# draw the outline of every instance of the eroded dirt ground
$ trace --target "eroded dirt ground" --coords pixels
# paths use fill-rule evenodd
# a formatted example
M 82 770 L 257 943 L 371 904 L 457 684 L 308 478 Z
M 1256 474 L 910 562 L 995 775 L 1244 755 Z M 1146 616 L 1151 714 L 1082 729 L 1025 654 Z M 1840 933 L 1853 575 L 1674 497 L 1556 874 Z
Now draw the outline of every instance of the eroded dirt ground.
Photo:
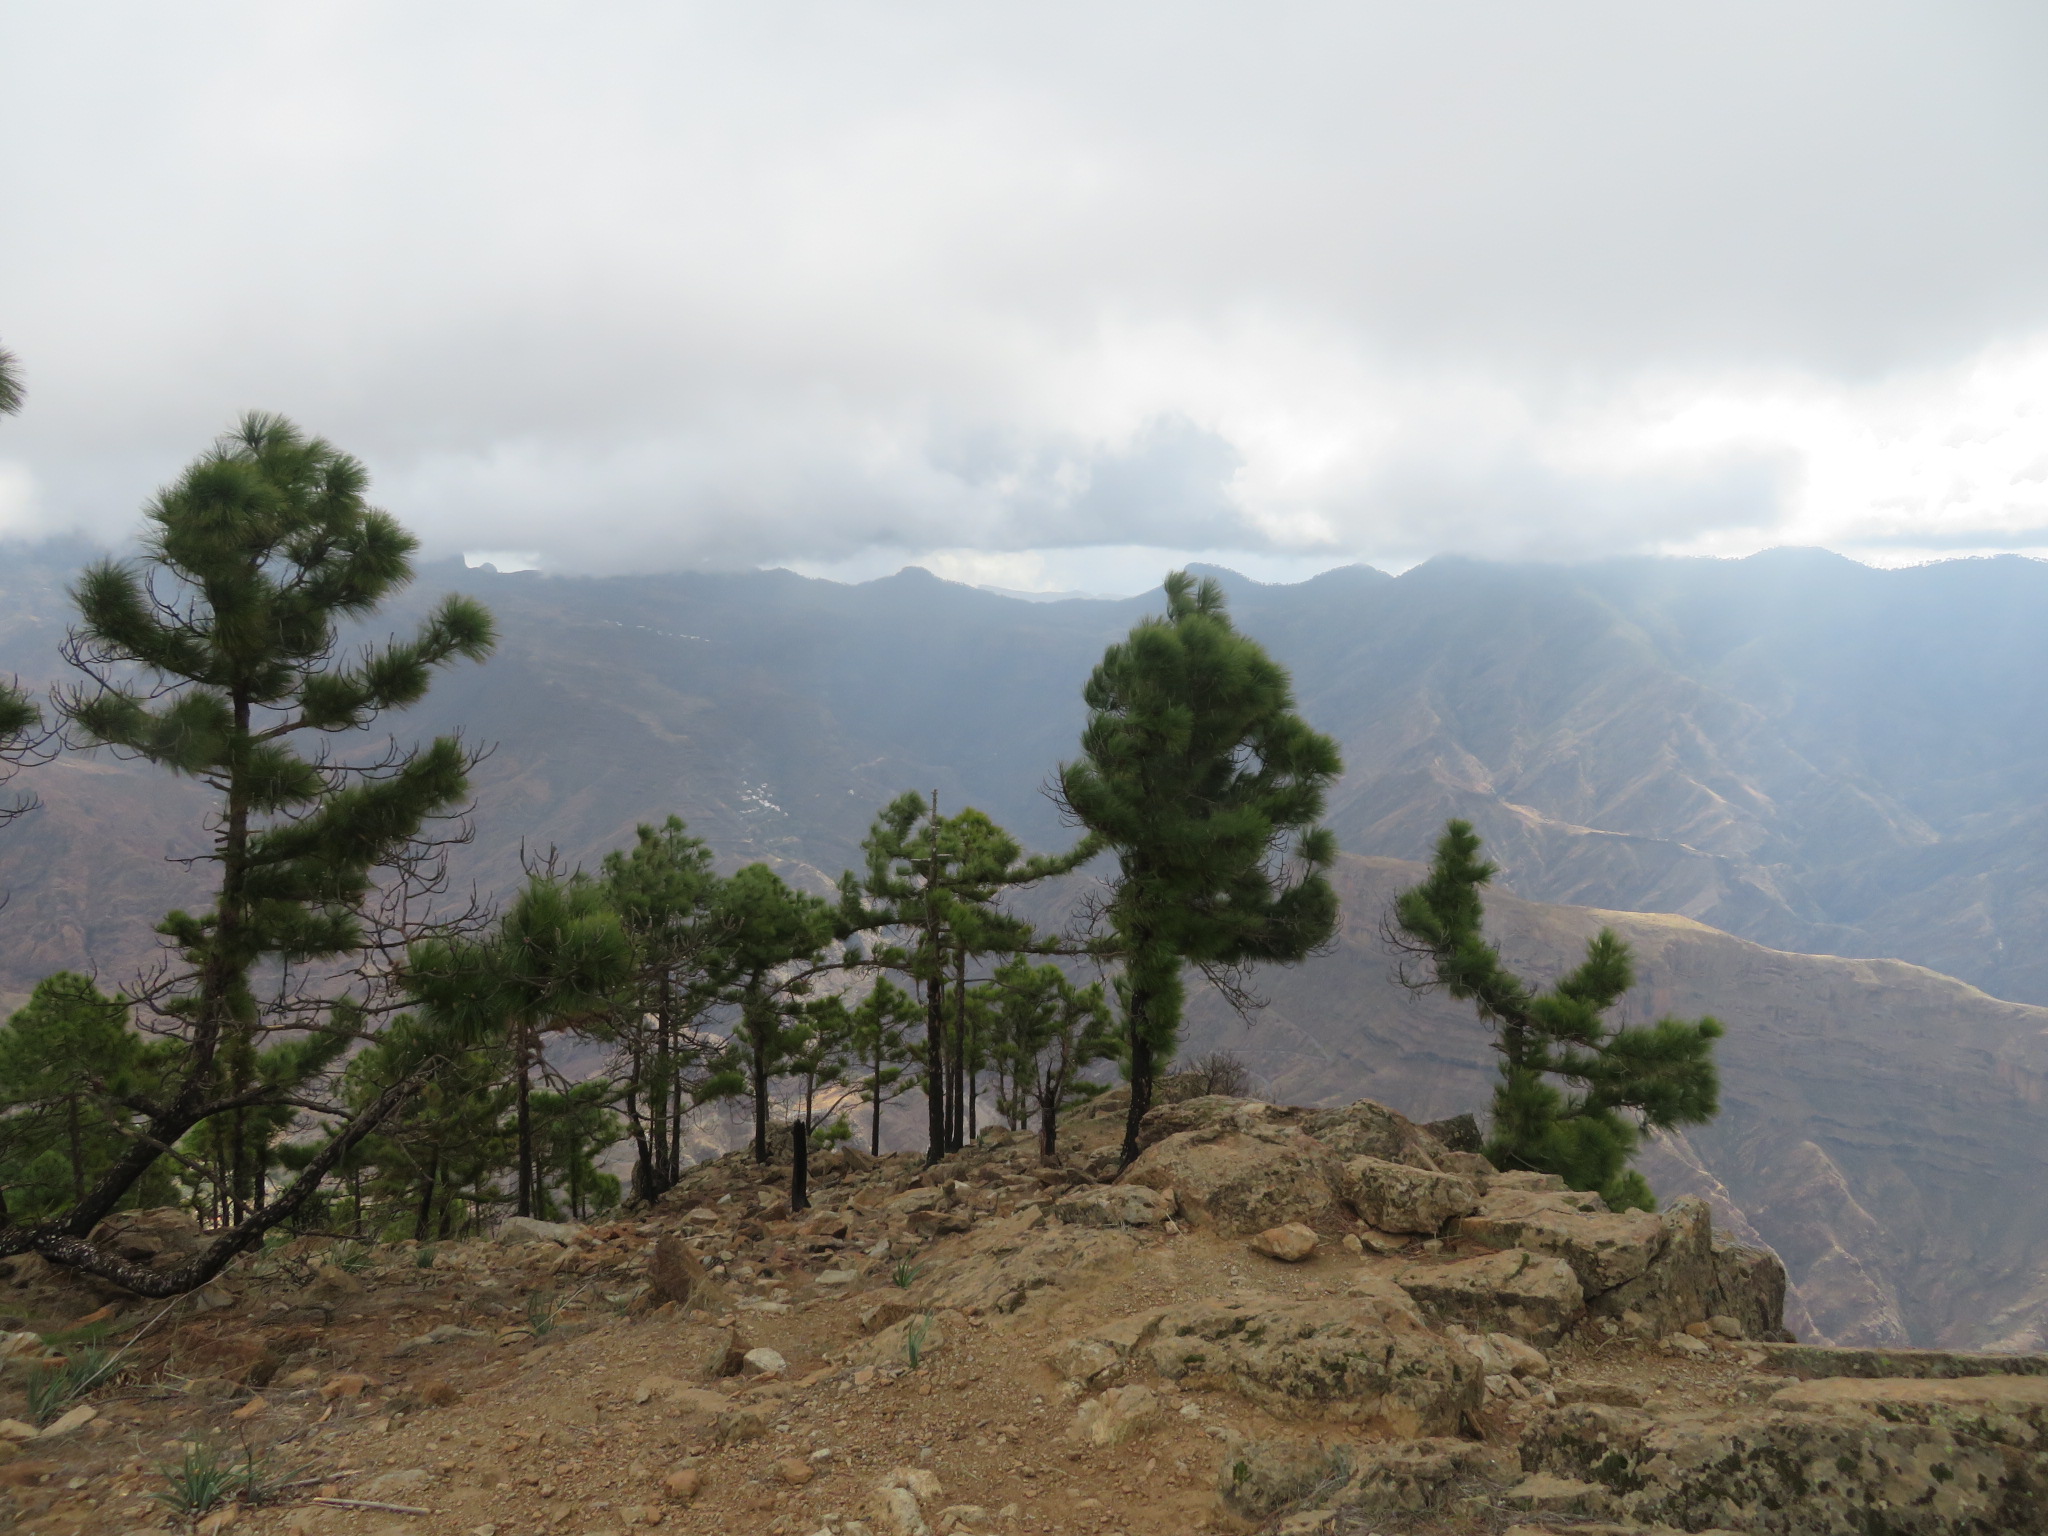
M 730 1158 L 706 1165 L 644 1218 L 581 1229 L 564 1241 L 401 1244 L 354 1254 L 325 1239 L 296 1239 L 171 1306 L 91 1294 L 29 1262 L 0 1293 L 6 1329 L 75 1340 L 81 1320 L 122 1355 L 123 1375 L 81 1400 L 92 1416 L 60 1437 L 0 1441 L 0 1528 L 38 1536 L 165 1529 L 163 1470 L 197 1444 L 254 1464 L 279 1489 L 263 1504 L 233 1506 L 201 1530 L 502 1536 L 547 1532 L 842 1533 L 890 1532 L 875 1486 L 906 1470 L 930 1530 L 1166 1535 L 1230 1527 L 1217 1502 L 1218 1472 L 1241 1439 L 1362 1432 L 1328 1413 L 1165 1380 L 1153 1382 L 1159 1409 L 1123 1443 L 1097 1446 L 1075 1431 L 1082 1389 L 1049 1363 L 1065 1340 L 1127 1314 L 1199 1299 L 1340 1299 L 1410 1265 L 1478 1250 L 1412 1240 L 1349 1245 L 1329 1234 L 1306 1262 L 1281 1264 L 1232 1239 L 1167 1223 L 1125 1228 L 1062 1226 L 1050 1213 L 1058 1195 L 1103 1169 L 1113 1116 L 1077 1122 L 1059 1168 L 1042 1168 L 1022 1137 L 954 1160 L 930 1176 L 913 1157 L 827 1160 L 795 1221 L 783 1202 L 785 1173 Z M 1756 1402 L 1781 1385 L 1741 1343 L 1713 1338 L 1684 1351 L 1591 1328 L 1549 1352 L 1548 1367 L 1493 1386 L 1461 1434 L 1508 1446 L 1523 1415 L 1544 1401 L 1613 1401 L 1679 1409 Z M 662 1238 L 678 1239 L 704 1271 L 685 1303 L 649 1293 L 650 1263 Z M 28 1344 L 0 1384 L 0 1418 L 27 1419 Z M 1474 1505 L 1441 1529 L 1504 1530 L 1507 1515 Z

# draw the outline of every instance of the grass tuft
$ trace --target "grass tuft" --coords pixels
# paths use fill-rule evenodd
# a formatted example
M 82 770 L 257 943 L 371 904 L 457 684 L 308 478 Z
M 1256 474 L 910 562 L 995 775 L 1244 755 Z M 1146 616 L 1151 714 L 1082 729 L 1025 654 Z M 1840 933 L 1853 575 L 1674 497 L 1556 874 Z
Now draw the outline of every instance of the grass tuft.
M 75 1350 L 59 1368 L 35 1372 L 27 1384 L 28 1409 L 32 1422 L 39 1426 L 48 1424 L 59 1416 L 78 1399 L 112 1376 L 115 1370 L 114 1360 L 104 1350 L 89 1347 Z

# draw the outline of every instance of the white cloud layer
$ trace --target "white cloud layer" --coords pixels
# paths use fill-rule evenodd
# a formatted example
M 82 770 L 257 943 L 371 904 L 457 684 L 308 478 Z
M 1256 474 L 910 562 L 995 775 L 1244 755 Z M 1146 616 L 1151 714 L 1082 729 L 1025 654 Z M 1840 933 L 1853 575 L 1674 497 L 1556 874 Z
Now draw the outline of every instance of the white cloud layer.
M 125 533 L 142 499 L 242 408 L 281 409 L 369 460 L 382 499 L 439 551 L 515 551 L 557 570 L 760 563 L 861 575 L 913 561 L 995 585 L 1111 590 L 1194 553 L 1279 577 L 1358 558 L 1398 567 L 1440 551 L 1563 557 L 1636 549 L 1736 554 L 1775 543 L 1818 543 L 1881 561 L 2048 543 L 2048 13 L 2027 4 L 1641 4 L 895 5 L 133 4 L 0 4 L 0 337 L 23 358 L 31 409 L 0 427 L 0 533 Z

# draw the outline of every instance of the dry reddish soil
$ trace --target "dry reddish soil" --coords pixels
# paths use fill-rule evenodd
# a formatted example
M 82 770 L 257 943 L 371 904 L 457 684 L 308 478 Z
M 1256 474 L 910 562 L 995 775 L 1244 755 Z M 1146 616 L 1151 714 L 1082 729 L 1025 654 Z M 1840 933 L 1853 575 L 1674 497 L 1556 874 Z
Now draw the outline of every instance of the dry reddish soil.
M 1086 1233 L 1072 1270 L 990 1306 L 946 1307 L 947 1289 L 986 1269 L 989 1237 L 1043 1225 L 1054 1193 L 1101 1160 L 1113 1123 L 1079 1122 L 1063 1170 L 1040 1169 L 1028 1144 L 951 1165 L 950 1210 L 908 1216 L 881 1203 L 921 1179 L 910 1156 L 820 1172 L 810 1210 L 792 1222 L 779 1202 L 783 1175 L 732 1156 L 703 1166 L 644 1219 L 582 1229 L 569 1242 L 477 1243 L 376 1247 L 354 1274 L 334 1267 L 328 1240 L 304 1238 L 244 1263 L 208 1291 L 168 1306 L 115 1299 L 109 1348 L 129 1339 L 122 1378 L 85 1399 L 95 1415 L 71 1435 L 0 1446 L 0 1529 L 50 1536 L 165 1529 L 163 1469 L 194 1443 L 254 1457 L 269 1478 L 297 1485 L 199 1528 L 319 1536 L 522 1536 L 663 1531 L 811 1536 L 868 1520 L 874 1486 L 899 1467 L 929 1470 L 942 1491 L 922 1501 L 932 1531 L 1170 1535 L 1223 1527 L 1215 1487 L 1232 1436 L 1355 1434 L 1346 1424 L 1283 1419 L 1237 1397 L 1155 1383 L 1168 1409 L 1160 1425 L 1124 1445 L 1095 1449 L 1073 1435 L 1079 1393 L 1047 1365 L 1048 1352 L 1080 1329 L 1147 1307 L 1197 1299 L 1330 1297 L 1452 1243 L 1375 1256 L 1326 1237 L 1312 1259 L 1288 1266 L 1251 1252 L 1243 1241 L 1168 1226 Z M 1698 1358 L 1594 1334 L 1553 1351 L 1551 1376 L 1493 1400 L 1470 1433 L 1507 1444 L 1535 1400 L 1606 1392 L 1675 1408 L 1759 1401 L 1785 1379 L 1756 1373 L 1744 1347 L 1714 1340 Z M 36 1270 L 0 1296 L 6 1326 L 48 1333 L 76 1324 L 90 1301 L 75 1284 Z M 689 1304 L 656 1302 L 647 1289 L 653 1247 L 665 1234 L 679 1235 L 710 1271 Z M 25 1361 L 0 1384 L 0 1417 L 26 1418 Z M 783 1370 L 762 1376 L 737 1358 L 764 1346 L 783 1357 Z M 1439 1529 L 1503 1530 L 1504 1519 L 1483 1513 Z M 929 1328 L 913 1370 L 905 1329 Z

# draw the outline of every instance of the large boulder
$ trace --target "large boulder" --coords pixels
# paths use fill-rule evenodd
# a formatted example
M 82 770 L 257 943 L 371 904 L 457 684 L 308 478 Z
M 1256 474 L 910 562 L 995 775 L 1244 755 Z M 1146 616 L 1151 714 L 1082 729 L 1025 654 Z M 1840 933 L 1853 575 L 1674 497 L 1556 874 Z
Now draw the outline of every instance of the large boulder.
M 1286 1438 L 1256 1440 L 1240 1439 L 1227 1450 L 1217 1470 L 1217 1501 L 1226 1514 L 1244 1523 L 1261 1522 L 1347 1484 L 1356 1464 L 1356 1446 Z
M 1426 1317 L 1439 1324 L 1456 1324 L 1480 1334 L 1502 1332 L 1537 1345 L 1551 1344 L 1572 1326 L 1585 1309 L 1582 1288 L 1572 1268 L 1559 1258 L 1512 1249 L 1501 1253 L 1443 1263 L 1417 1263 L 1398 1272 L 1394 1280 L 1417 1303 Z
M 1716 1315 L 1719 1275 L 1715 1261 L 1710 1209 L 1700 1199 L 1688 1195 L 1648 1220 L 1658 1228 L 1653 1254 L 1640 1272 L 1615 1285 L 1587 1294 L 1588 1310 L 1598 1316 L 1621 1318 L 1632 1311 L 1642 1320 L 1641 1327 L 1658 1336 L 1669 1335 Z
M 1226 1235 L 1246 1235 L 1296 1221 L 1326 1232 L 1348 1224 L 1338 1189 L 1342 1171 L 1320 1143 L 1288 1125 L 1249 1115 L 1219 1115 L 1209 1122 L 1155 1141 L 1122 1173 L 1119 1182 L 1175 1193 L 1186 1218 Z M 1186 1109 L 1216 1102 L 1199 1098 L 1169 1109 Z
M 1346 1530 L 1374 1529 L 1388 1516 L 1406 1526 L 1411 1518 L 1445 1509 L 1461 1496 L 1502 1480 L 1504 1456 L 1485 1444 L 1467 1440 L 1437 1437 L 1399 1440 L 1361 1447 L 1355 1458 L 1350 1484 L 1334 1502 L 1352 1518 L 1343 1523 Z M 1357 1522 L 1361 1515 L 1372 1523 Z
M 1169 1309 L 1158 1316 L 1141 1348 L 1144 1360 L 1160 1375 L 1185 1384 L 1233 1391 L 1279 1413 L 1332 1412 L 1382 1434 L 1405 1437 L 1457 1433 L 1465 1416 L 1478 1408 L 1484 1395 L 1481 1364 L 1474 1356 L 1425 1326 L 1406 1297 L 1391 1287 L 1345 1298 L 1196 1305 Z
M 1736 1320 L 1746 1338 L 1763 1341 L 1790 1340 L 1784 1328 L 1784 1311 L 1787 1289 L 1787 1273 L 1781 1258 L 1772 1250 L 1741 1245 L 1717 1234 L 1711 1243 L 1712 1284 L 1707 1301 L 1710 1316 L 1723 1316 Z
M 1341 1193 L 1361 1218 L 1380 1231 L 1434 1236 L 1452 1219 L 1462 1217 L 1480 1207 L 1482 1199 L 1473 1183 L 1466 1178 L 1361 1154 L 1347 1158 L 1341 1163 Z
M 1597 1193 L 1571 1191 L 1539 1191 L 1494 1187 L 1476 1200 L 1476 1209 L 1460 1218 L 1457 1234 L 1499 1249 L 1517 1248 L 1561 1258 L 1571 1265 L 1587 1295 L 1608 1291 L 1644 1274 L 1666 1243 L 1666 1225 L 1654 1214 L 1645 1211 L 1609 1212 Z
M 1440 1169 L 1439 1155 L 1448 1150 L 1434 1136 L 1399 1113 L 1372 1101 L 1362 1100 L 1341 1108 L 1307 1111 L 1299 1117 L 1299 1128 L 1319 1141 L 1338 1158 L 1363 1156 L 1424 1169 Z

